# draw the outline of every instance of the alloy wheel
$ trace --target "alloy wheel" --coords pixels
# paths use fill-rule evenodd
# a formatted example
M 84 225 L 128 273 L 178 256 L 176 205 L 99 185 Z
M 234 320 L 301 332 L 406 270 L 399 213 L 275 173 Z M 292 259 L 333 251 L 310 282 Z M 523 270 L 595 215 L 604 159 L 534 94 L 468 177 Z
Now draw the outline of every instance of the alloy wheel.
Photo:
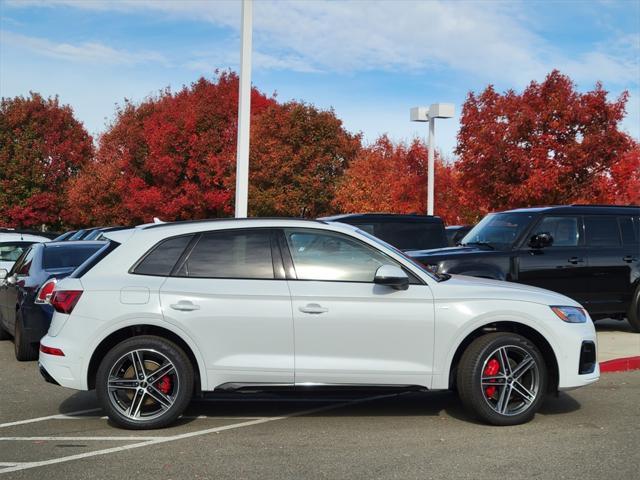
M 500 415 L 515 416 L 525 411 L 533 404 L 537 397 L 540 389 L 540 373 L 536 360 L 524 349 L 515 345 L 506 345 L 498 348 L 489 355 L 483 364 L 481 378 L 481 386 L 483 397 L 490 407 Z
M 109 372 L 107 388 L 109 402 L 118 412 L 129 419 L 137 421 L 154 419 L 162 415 L 172 407 L 176 401 L 180 388 L 180 383 L 175 365 L 163 354 L 153 349 L 138 349 L 129 352 L 118 359 Z

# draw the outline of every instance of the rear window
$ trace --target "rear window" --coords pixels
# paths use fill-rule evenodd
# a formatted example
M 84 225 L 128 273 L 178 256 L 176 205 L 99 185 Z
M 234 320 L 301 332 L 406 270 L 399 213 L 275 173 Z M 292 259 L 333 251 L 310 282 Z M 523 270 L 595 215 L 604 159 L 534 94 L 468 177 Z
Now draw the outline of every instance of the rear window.
M 194 235 L 186 235 L 168 239 L 161 242 L 143 258 L 133 270 L 133 273 L 137 274 L 163 276 L 168 276 Z
M 33 242 L 6 242 L 4 243 L 0 243 L 0 261 L 7 262 L 15 262 L 20 256 Z
M 443 225 L 440 223 L 429 223 L 393 221 L 391 222 L 380 222 L 358 223 L 357 227 L 402 250 L 416 250 L 446 247 L 447 243 Z
M 43 254 L 43 269 L 48 270 L 66 268 L 76 268 L 104 245 L 98 244 L 96 245 L 63 245 L 45 246 Z

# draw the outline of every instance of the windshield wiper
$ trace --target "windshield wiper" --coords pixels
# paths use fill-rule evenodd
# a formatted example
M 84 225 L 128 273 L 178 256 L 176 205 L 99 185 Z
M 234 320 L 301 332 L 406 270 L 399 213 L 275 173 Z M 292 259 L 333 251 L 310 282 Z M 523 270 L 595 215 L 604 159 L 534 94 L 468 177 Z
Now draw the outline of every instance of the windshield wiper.
M 462 244 L 462 246 L 475 245 L 481 246 L 483 247 L 487 247 L 491 250 L 495 250 L 495 247 L 489 243 L 487 242 L 479 241 L 475 241 L 477 242 L 469 242 Z

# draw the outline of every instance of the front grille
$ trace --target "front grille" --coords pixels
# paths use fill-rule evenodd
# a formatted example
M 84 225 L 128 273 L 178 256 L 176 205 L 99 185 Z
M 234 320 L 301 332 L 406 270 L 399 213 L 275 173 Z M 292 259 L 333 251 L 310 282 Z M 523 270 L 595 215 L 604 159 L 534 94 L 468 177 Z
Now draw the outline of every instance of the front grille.
M 580 353 L 579 372 L 580 375 L 593 373 L 595 369 L 596 363 L 596 347 L 594 341 L 583 341 Z

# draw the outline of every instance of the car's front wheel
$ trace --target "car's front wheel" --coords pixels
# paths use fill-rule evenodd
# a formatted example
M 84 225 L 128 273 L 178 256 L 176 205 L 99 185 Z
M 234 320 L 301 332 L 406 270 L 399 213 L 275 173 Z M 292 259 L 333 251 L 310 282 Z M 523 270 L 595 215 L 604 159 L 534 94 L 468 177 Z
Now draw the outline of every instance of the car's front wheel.
M 108 352 L 99 366 L 96 378 L 96 390 L 99 401 L 112 422 L 121 427 L 131 429 L 151 429 L 164 427 L 175 421 L 187 407 L 192 397 L 194 381 L 193 367 L 185 352 L 172 342 L 160 337 L 152 336 L 139 336 L 121 342 Z
M 505 332 L 497 332 L 482 336 L 473 341 L 462 355 L 457 374 L 457 384 L 458 392 L 464 406 L 482 420 L 490 424 L 503 426 L 520 424 L 531 420 L 540 406 L 545 395 L 548 375 L 545 361 L 537 347 L 527 339 L 519 335 Z

